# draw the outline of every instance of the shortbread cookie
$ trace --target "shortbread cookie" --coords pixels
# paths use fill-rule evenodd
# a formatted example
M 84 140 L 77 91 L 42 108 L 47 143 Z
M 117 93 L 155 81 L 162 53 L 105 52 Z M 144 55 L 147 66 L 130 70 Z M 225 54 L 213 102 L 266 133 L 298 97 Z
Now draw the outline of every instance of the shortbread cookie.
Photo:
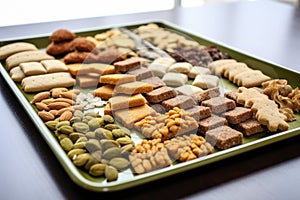
M 108 75 L 104 75 L 100 76 L 99 81 L 99 83 L 104 84 L 118 85 L 131 82 L 135 82 L 136 81 L 136 77 L 135 75 L 125 74 L 106 74 Z
M 261 93 L 257 90 L 253 88 L 248 89 L 244 87 L 239 87 L 236 94 L 237 98 L 237 102 L 242 104 L 246 107 L 250 107 L 251 109 L 254 113 L 257 120 L 264 125 L 266 125 L 269 131 L 274 132 L 278 131 L 279 130 L 283 131 L 288 130 L 289 126 L 285 120 L 286 120 L 286 116 L 280 113 L 278 106 L 274 101 L 269 99 L 267 95 Z
M 221 73 L 222 75 L 230 80 L 232 80 L 234 76 L 235 76 L 240 73 L 248 70 L 253 70 L 251 69 L 244 63 L 240 62 L 235 62 L 237 63 L 230 63 L 223 66 L 222 69 Z
M 47 72 L 43 65 L 39 62 L 24 62 L 26 63 L 22 63 L 19 65 L 23 72 L 24 72 L 25 76 L 38 75 L 42 74 L 46 74 Z
M 38 92 L 53 89 L 51 88 L 62 87 L 70 87 L 75 85 L 75 79 L 71 77 L 70 73 L 66 72 L 60 72 L 56 73 L 46 74 L 41 75 L 37 75 L 24 78 L 21 83 L 22 87 L 25 92 Z
M 193 67 L 190 63 L 186 62 L 178 62 L 173 64 L 168 68 L 168 72 L 174 72 L 187 74 Z
M 54 59 L 56 60 L 42 60 L 41 63 L 45 68 L 47 72 L 47 73 L 64 72 L 68 71 L 68 69 L 66 65 L 62 61 L 58 60 Z
M 25 51 L 34 51 L 39 49 L 33 44 L 25 42 L 16 42 L 14 43 L 8 44 L 1 47 L 0 48 L 0 60 L 1 60 L 5 59 L 14 54 L 17 53 Z
M 209 68 L 212 73 L 212 74 L 219 75 L 217 76 L 221 75 L 222 67 L 223 66 L 230 63 L 237 62 L 235 59 L 220 59 L 222 60 L 217 60 L 212 62 L 208 64 L 208 70 Z
M 199 88 L 205 89 L 217 87 L 219 84 L 219 77 L 214 75 L 197 75 L 192 84 L 194 86 L 201 87 Z
M 186 74 L 171 72 L 169 72 L 165 74 L 162 79 L 165 84 L 169 86 L 180 86 L 185 85 L 188 80 L 188 78 Z
M 138 81 L 134 81 L 136 82 L 132 82 L 121 84 L 116 86 L 114 92 L 116 93 L 120 93 L 125 94 L 132 95 L 140 93 L 147 93 L 152 91 L 153 89 L 153 85 L 144 82 Z
M 16 66 L 18 67 L 13 67 L 15 68 L 11 69 L 9 73 L 10 73 L 10 77 L 11 77 L 13 81 L 17 82 L 21 82 L 23 78 L 25 78 L 26 77 L 24 73 L 20 67 L 21 66 Z
M 235 76 L 234 75 L 233 82 L 239 86 L 249 87 L 253 87 L 260 86 L 262 83 L 271 79 L 270 77 L 264 74 L 259 70 L 247 70 L 247 71 L 240 73 Z
M 188 77 L 192 79 L 194 79 L 197 75 L 210 74 L 211 74 L 211 72 L 207 67 L 195 66 L 188 72 Z
M 137 94 L 132 96 L 126 95 L 119 95 L 111 97 L 109 100 L 112 111 L 116 111 L 121 109 L 130 108 L 138 106 L 146 105 L 147 101 L 144 96 L 140 94 Z
M 49 55 L 43 51 L 38 50 L 36 51 L 26 51 L 17 53 L 10 56 L 6 59 L 6 61 L 7 69 L 10 70 L 14 67 L 15 67 L 22 63 L 27 62 L 39 62 L 43 60 L 48 60 L 55 59 L 54 57 Z

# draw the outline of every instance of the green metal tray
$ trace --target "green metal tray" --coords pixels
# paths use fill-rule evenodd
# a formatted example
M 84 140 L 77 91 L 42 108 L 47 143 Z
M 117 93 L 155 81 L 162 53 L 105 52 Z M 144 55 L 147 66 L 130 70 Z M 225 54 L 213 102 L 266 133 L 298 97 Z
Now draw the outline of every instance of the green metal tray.
M 34 94 L 27 94 L 22 91 L 20 84 L 16 84 L 10 77 L 5 67 L 5 63 L 2 62 L 0 68 L 1 73 L 9 85 L 11 89 L 28 114 L 55 155 L 69 176 L 75 183 L 84 188 L 93 191 L 101 192 L 116 191 L 132 187 L 156 180 L 196 168 L 252 150 L 260 147 L 286 139 L 300 134 L 300 115 L 296 114 L 296 121 L 289 123 L 290 127 L 287 131 L 272 134 L 264 133 L 258 134 L 248 137 L 244 137 L 243 144 L 226 150 L 218 151 L 206 156 L 190 161 L 182 163 L 178 163 L 171 166 L 141 175 L 134 175 L 130 169 L 120 173 L 117 181 L 108 182 L 102 178 L 95 178 L 90 176 L 86 173 L 76 167 L 67 156 L 67 155 L 58 142 L 56 137 L 49 130 L 38 116 L 34 107 L 29 103 Z M 140 26 L 150 23 L 155 23 L 160 26 L 183 35 L 202 44 L 207 46 L 214 45 L 220 50 L 229 54 L 232 58 L 245 63 L 254 69 L 258 69 L 273 78 L 280 78 L 287 79 L 289 84 L 294 88 L 300 85 L 300 73 L 287 68 L 243 52 L 242 51 L 213 40 L 208 38 L 205 38 L 188 30 L 183 29 L 175 25 L 165 21 L 144 21 L 127 24 L 122 24 L 105 27 L 97 27 L 87 30 L 72 30 L 78 36 L 91 36 L 108 30 L 114 28 L 125 28 L 132 30 Z M 39 36 L 34 36 L 26 38 L 14 38 L 4 41 L 0 41 L 0 46 L 17 41 L 25 41 L 35 44 L 38 48 L 43 49 L 50 43 L 48 34 Z M 225 91 L 238 88 L 226 79 L 221 79 L 221 85 Z

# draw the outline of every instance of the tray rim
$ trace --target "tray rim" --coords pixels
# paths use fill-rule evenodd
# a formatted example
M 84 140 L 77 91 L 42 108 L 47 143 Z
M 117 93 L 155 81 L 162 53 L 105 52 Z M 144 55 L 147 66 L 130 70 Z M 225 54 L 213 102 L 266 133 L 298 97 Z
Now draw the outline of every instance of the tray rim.
M 134 176 L 133 180 L 123 181 L 117 181 L 105 183 L 90 181 L 82 175 L 74 164 L 73 164 L 50 131 L 44 124 L 21 91 L 10 77 L 4 66 L 1 63 L 0 72 L 27 113 L 52 151 L 71 179 L 78 185 L 86 189 L 98 192 L 102 192 L 117 191 L 135 186 L 139 183 L 145 183 L 176 174 L 196 168 L 246 152 L 289 138 L 293 137 L 300 134 L 300 127 L 290 130 L 278 133 L 261 138 L 254 141 L 224 150 L 187 162 L 181 163 L 165 168 L 144 174 Z M 277 64 L 253 55 L 210 38 L 178 26 L 170 22 L 162 20 L 149 20 L 145 21 L 136 21 L 132 23 L 126 23 L 96 27 L 87 29 L 73 30 L 77 33 L 94 31 L 122 27 L 141 25 L 149 23 L 154 23 L 163 24 L 197 37 L 205 39 L 206 41 L 218 44 L 237 52 L 244 54 L 249 57 L 256 59 L 297 74 L 300 75 L 300 73 L 294 70 Z M 0 41 L 0 43 L 18 40 L 33 39 L 42 37 L 46 37 L 49 35 L 34 35 L 24 38 L 9 38 L 4 41 Z

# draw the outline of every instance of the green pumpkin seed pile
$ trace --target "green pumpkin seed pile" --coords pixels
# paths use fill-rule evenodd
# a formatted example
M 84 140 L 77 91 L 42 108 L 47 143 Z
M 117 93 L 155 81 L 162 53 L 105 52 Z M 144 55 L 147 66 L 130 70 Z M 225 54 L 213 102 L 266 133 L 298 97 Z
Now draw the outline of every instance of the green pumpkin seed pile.
M 94 112 L 83 113 L 82 111 L 76 110 L 73 115 L 73 118 L 69 121 L 64 121 L 54 120 L 45 122 L 47 127 L 54 132 L 61 146 L 66 152 L 68 156 L 76 166 L 84 170 L 94 177 L 105 177 L 109 181 L 113 181 L 118 179 L 118 173 L 130 167 L 128 156 L 133 149 L 135 145 L 130 136 L 130 131 L 116 124 L 112 116 L 108 115 L 101 116 Z

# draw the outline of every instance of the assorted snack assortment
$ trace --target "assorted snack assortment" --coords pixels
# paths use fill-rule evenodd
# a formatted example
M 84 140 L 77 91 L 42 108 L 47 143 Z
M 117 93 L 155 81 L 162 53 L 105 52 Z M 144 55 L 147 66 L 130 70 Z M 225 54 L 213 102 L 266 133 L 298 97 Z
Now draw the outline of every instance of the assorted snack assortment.
M 243 144 L 245 138 L 261 133 L 274 134 L 289 129 L 289 122 L 295 121 L 300 109 L 300 91 L 298 87 L 293 87 L 284 79 L 275 79 L 247 64 L 230 57 L 226 52 L 222 52 L 215 46 L 205 46 L 180 34 L 151 23 L 139 27 L 132 31 L 121 28 L 108 30 L 95 35 L 79 36 L 67 29 L 55 30 L 49 37 L 49 45 L 43 50 L 28 42 L 16 42 L 0 47 L 0 57 L 13 81 L 18 85 L 42 121 L 49 129 L 75 166 L 94 177 L 99 177 L 108 182 L 118 180 L 120 173 L 131 173 L 135 176 L 195 159 Z M 232 89 L 225 88 L 222 80 L 228 80 Z

